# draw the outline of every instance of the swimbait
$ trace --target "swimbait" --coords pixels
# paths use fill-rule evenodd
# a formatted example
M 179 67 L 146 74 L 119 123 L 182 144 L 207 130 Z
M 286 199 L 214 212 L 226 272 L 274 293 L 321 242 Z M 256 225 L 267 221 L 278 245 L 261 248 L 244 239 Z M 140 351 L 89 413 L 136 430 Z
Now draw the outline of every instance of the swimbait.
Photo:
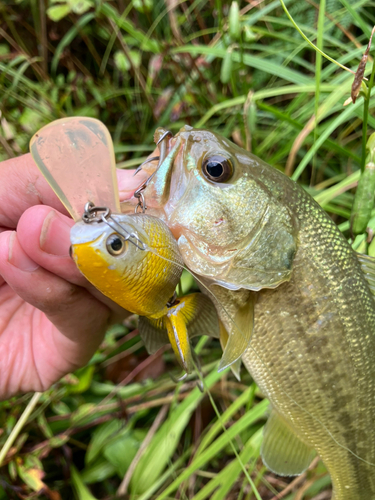
M 189 373 L 194 370 L 194 360 L 190 345 L 190 339 L 197 335 L 205 334 L 215 337 L 219 337 L 219 324 L 215 309 L 210 299 L 194 292 L 179 299 L 174 293 L 184 266 L 178 250 L 177 243 L 169 229 L 160 219 L 142 213 L 127 215 L 105 213 L 99 217 L 100 209 L 91 206 L 90 212 L 71 228 L 71 255 L 82 274 L 102 293 L 127 310 L 140 316 L 138 327 L 150 353 L 155 352 L 165 344 L 170 343 L 182 367 Z
M 271 401 L 273 408 L 265 429 L 261 454 L 268 468 L 281 475 L 298 475 L 308 467 L 316 450 L 327 467 L 332 479 L 334 500 L 375 500 L 375 304 L 373 295 L 375 282 L 374 261 L 367 257 L 358 258 L 334 223 L 315 201 L 297 184 L 253 155 L 214 133 L 185 126 L 172 138 L 159 128 L 155 134 L 156 142 L 164 135 L 164 153 L 157 169 L 148 167 L 152 173 L 143 190 L 150 213 L 159 217 L 167 224 L 177 241 L 179 250 L 187 267 L 206 284 L 203 293 L 213 294 L 218 313 L 229 336 L 220 366 L 224 368 L 241 359 L 261 389 Z

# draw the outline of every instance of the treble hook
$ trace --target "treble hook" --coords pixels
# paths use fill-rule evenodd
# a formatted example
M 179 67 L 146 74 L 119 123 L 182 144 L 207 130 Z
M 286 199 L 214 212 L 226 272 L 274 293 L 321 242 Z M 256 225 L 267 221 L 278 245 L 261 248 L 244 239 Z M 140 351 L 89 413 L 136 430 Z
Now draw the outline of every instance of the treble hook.
M 148 159 L 140 165 L 137 168 L 134 174 L 135 175 L 140 171 L 145 164 L 158 160 L 158 164 L 155 170 L 142 184 L 134 193 L 134 197 L 138 199 L 138 202 L 135 208 L 135 213 L 137 213 L 140 208 L 144 214 L 147 208 L 145 198 L 143 192 L 156 173 L 159 168 L 163 162 L 167 155 L 167 148 L 166 139 L 169 137 L 173 137 L 172 131 L 165 131 L 159 139 L 156 144 L 159 148 L 160 154 L 159 156 L 152 157 Z
M 173 135 L 171 131 L 167 130 L 159 139 L 156 144 L 157 145 L 159 145 L 165 138 L 169 136 L 172 137 Z
M 158 145 L 161 144 L 160 148 L 160 155 L 149 158 L 140 165 L 139 165 L 135 171 L 134 176 L 140 172 L 138 171 L 141 171 L 143 166 L 153 161 L 159 160 L 158 161 L 157 170 L 163 162 L 166 156 L 167 150 L 166 143 L 165 139 L 168 137 L 173 137 L 173 135 L 171 131 L 165 131 L 159 139 L 156 144 L 156 146 L 160 146 Z
M 167 155 L 167 141 L 165 140 L 169 137 L 173 137 L 173 135 L 171 131 L 166 131 L 159 139 L 156 144 L 159 148 L 160 153 L 159 160 L 156 170 L 158 170 L 158 169 L 163 162 L 165 158 Z
M 147 185 L 146 183 L 148 179 L 134 192 L 134 197 L 138 199 L 138 202 L 135 208 L 135 213 L 139 213 L 138 212 L 139 207 L 142 211 L 144 214 L 147 208 L 147 207 L 145 199 L 143 192 L 146 189 Z
M 153 161 L 159 160 L 161 158 L 158 156 L 153 157 L 149 158 L 140 165 L 138 166 L 133 175 L 134 176 L 138 174 L 142 169 L 143 166 L 147 164 L 152 162 Z
M 184 374 L 179 377 L 175 377 L 172 373 L 168 373 L 173 382 L 176 384 L 180 382 L 185 380 L 187 378 L 188 374 L 186 371 Z

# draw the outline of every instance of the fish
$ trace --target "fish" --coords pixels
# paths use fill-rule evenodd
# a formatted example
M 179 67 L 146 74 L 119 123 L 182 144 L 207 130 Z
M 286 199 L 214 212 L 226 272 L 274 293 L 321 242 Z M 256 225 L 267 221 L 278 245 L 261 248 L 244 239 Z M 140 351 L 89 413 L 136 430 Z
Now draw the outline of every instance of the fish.
M 136 213 L 131 215 L 106 213 L 101 217 L 97 216 L 101 208 L 97 208 L 94 217 L 84 217 L 72 227 L 70 236 L 71 242 L 71 255 L 81 273 L 101 292 L 123 308 L 139 316 L 139 331 L 151 354 L 164 345 L 170 343 L 183 369 L 188 373 L 194 371 L 196 361 L 190 346 L 190 340 L 204 332 L 213 337 L 219 337 L 219 323 L 215 308 L 211 300 L 207 296 L 202 300 L 201 294 L 193 293 L 180 298 L 176 296 L 175 291 L 184 267 L 175 239 L 166 224 L 158 218 L 142 213 Z M 95 208 L 91 208 L 92 215 Z
M 151 174 L 143 192 L 149 213 L 163 221 L 173 234 L 185 265 L 199 281 L 202 292 L 213 300 L 222 326 L 222 336 L 226 336 L 219 370 L 242 362 L 273 406 L 265 427 L 261 453 L 265 465 L 273 472 L 287 476 L 298 475 L 307 469 L 316 453 L 321 457 L 331 476 L 334 500 L 375 500 L 375 304 L 374 300 L 375 266 L 373 259 L 355 253 L 332 220 L 304 189 L 281 172 L 218 134 L 186 125 L 173 137 L 161 128 L 155 132 L 155 143 L 163 139 L 163 154 L 158 165 L 143 166 Z M 133 207 L 128 201 L 121 208 L 125 213 Z

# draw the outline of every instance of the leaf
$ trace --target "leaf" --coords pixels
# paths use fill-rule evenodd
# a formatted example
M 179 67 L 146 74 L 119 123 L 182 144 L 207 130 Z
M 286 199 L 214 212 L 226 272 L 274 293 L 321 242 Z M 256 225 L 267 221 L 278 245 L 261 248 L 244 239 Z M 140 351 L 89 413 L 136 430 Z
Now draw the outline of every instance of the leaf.
M 0 56 L 5 56 L 3 55 L 9 54 L 10 50 L 8 46 L 9 45 L 4 44 L 0 44 Z
M 248 411 L 234 424 L 220 436 L 214 440 L 212 444 L 197 456 L 196 455 L 188 467 L 184 468 L 180 475 L 158 496 L 158 500 L 167 500 L 173 491 L 174 491 L 180 486 L 182 482 L 189 478 L 194 472 L 202 467 L 222 450 L 226 447 L 228 443 L 232 440 L 241 432 L 246 429 L 260 418 L 264 416 L 268 408 L 269 404 L 268 400 L 263 400 Z
M 70 436 L 68 435 L 70 434 L 61 434 L 56 436 L 55 436 L 50 439 L 49 440 L 49 445 L 53 448 L 59 448 L 68 442 Z
M 94 430 L 85 458 L 85 463 L 88 464 L 94 461 L 98 456 L 102 450 L 106 443 L 107 443 L 112 439 L 116 439 L 120 430 L 124 427 L 123 423 L 119 419 L 114 419 L 101 425 Z
M 153 4 L 153 0 L 133 0 L 133 6 L 137 11 L 142 13 L 149 12 L 152 10 Z
M 89 10 L 89 9 L 95 5 L 92 4 L 94 3 L 89 0 L 69 0 L 69 3 L 72 11 L 77 14 L 82 14 Z
M 101 482 L 115 475 L 117 472 L 116 468 L 104 457 L 100 457 L 82 470 L 81 473 L 81 478 L 83 482 L 87 484 Z
M 120 51 L 116 51 L 114 55 L 114 61 L 116 66 L 122 73 L 126 73 L 131 69 L 131 65 L 129 60 L 124 53 L 125 52 Z M 137 51 L 131 50 L 129 54 L 132 63 L 135 67 L 139 67 L 141 63 L 141 56 L 139 52 Z
M 138 68 L 141 64 L 141 55 L 139 51 L 134 50 L 130 50 L 130 57 L 134 66 Z
M 74 39 L 78 35 L 79 31 L 95 17 L 93 13 L 87 13 L 78 20 L 69 30 L 63 37 L 57 47 L 54 54 L 51 65 L 51 72 L 56 73 L 57 68 L 60 56 L 61 56 L 64 50 Z M 55 7 L 51 7 L 49 10 Z
M 62 401 L 57 401 L 57 402 L 50 405 L 51 409 L 58 415 L 66 415 L 71 413 L 71 410 L 67 404 Z
M 155 482 L 169 462 L 175 451 L 180 439 L 182 433 L 186 427 L 192 414 L 205 395 L 196 387 L 184 401 L 180 403 L 174 410 L 170 412 L 169 416 L 156 433 L 142 456 L 135 469 L 130 485 L 132 492 L 138 494 L 144 492 Z M 205 385 L 209 388 L 222 377 L 215 369 L 205 379 Z
M 140 441 L 136 440 L 129 430 L 128 434 L 121 436 L 121 438 L 113 441 L 105 447 L 104 451 L 104 455 L 109 462 L 114 466 L 120 478 L 124 476 L 135 456 L 140 446 Z
M 129 71 L 131 67 L 131 65 L 128 59 L 122 51 L 116 51 L 114 54 L 114 61 L 115 65 L 120 72 L 125 73 Z
M 45 486 L 42 480 L 45 474 L 43 470 L 32 468 L 27 470 L 20 467 L 19 470 L 19 474 L 22 479 L 32 490 L 36 492 L 40 492 Z
M 125 19 L 124 17 L 119 15 L 115 8 L 107 2 L 102 2 L 100 6 L 100 10 L 103 15 L 111 19 L 115 22 L 117 26 L 126 32 L 139 42 L 141 50 L 148 51 L 154 54 L 159 53 L 161 49 L 160 50 L 159 44 L 156 39 L 152 39 L 148 36 L 141 30 L 134 25 L 129 19 Z
M 97 500 L 97 498 L 92 495 L 90 491 L 85 484 L 84 484 L 80 475 L 76 468 L 72 465 L 71 464 L 70 470 L 71 474 L 71 478 L 72 484 L 77 500 Z
M 229 497 L 230 490 L 241 474 L 243 472 L 240 461 L 236 459 L 237 460 L 233 460 L 212 479 L 191 499 L 194 500 L 203 500 L 208 497 L 212 500 L 224 500 Z M 244 446 L 239 456 L 243 464 L 247 464 L 250 460 L 258 457 L 260 452 L 260 446 L 262 441 L 263 429 L 262 427 L 250 437 Z M 216 490 L 213 495 L 211 493 Z
M 282 78 L 295 84 L 307 85 L 311 82 L 310 78 L 294 70 L 285 67 L 277 62 L 277 60 L 264 59 L 248 54 L 242 54 L 234 50 L 232 54 L 233 61 L 245 64 L 247 66 L 258 69 L 273 75 L 277 75 Z M 177 47 L 170 50 L 171 54 L 189 53 L 196 56 L 209 55 L 220 58 L 224 58 L 226 54 L 226 50 L 224 48 L 204 46 L 205 45 L 184 45 L 186 46 Z
M 95 369 L 95 365 L 91 365 L 83 368 L 75 372 L 75 376 L 77 376 L 78 380 L 78 384 L 69 386 L 67 389 L 67 393 L 81 393 L 86 391 L 90 387 L 93 376 Z
M 59 5 L 53 6 L 47 9 L 47 14 L 50 19 L 55 22 L 59 21 L 69 14 L 71 11 L 71 7 L 67 4 L 63 4 L 65 5 Z
M 229 17 L 229 34 L 232 40 L 235 41 L 239 39 L 240 33 L 240 19 L 239 6 L 237 1 L 232 1 L 232 3 L 230 9 L 228 19 Z
M 75 411 L 75 412 L 71 414 L 71 418 L 70 420 L 73 425 L 82 424 L 83 419 L 88 416 L 93 416 L 94 414 L 94 410 L 96 406 L 92 403 L 87 403 L 82 405 Z

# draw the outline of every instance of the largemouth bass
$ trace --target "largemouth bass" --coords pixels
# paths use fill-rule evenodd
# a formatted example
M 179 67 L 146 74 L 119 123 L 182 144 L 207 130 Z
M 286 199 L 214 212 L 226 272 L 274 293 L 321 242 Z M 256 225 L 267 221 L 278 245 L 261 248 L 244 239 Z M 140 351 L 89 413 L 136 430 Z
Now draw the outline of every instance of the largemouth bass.
M 168 139 L 163 160 L 150 178 L 144 193 L 150 213 L 159 217 L 167 224 L 177 241 L 179 250 L 187 267 L 203 281 L 216 298 L 217 311 L 229 337 L 220 368 L 230 365 L 240 357 L 261 389 L 271 401 L 273 409 L 265 430 L 262 455 L 265 464 L 276 473 L 283 475 L 298 475 L 308 467 L 315 451 L 321 456 L 332 478 L 334 500 L 375 500 L 375 304 L 367 274 L 374 274 L 374 263 L 363 257 L 362 267 L 355 253 L 330 218 L 300 186 L 256 157 L 217 134 L 185 126 L 177 135 Z M 158 129 L 155 140 L 166 136 L 165 131 Z

